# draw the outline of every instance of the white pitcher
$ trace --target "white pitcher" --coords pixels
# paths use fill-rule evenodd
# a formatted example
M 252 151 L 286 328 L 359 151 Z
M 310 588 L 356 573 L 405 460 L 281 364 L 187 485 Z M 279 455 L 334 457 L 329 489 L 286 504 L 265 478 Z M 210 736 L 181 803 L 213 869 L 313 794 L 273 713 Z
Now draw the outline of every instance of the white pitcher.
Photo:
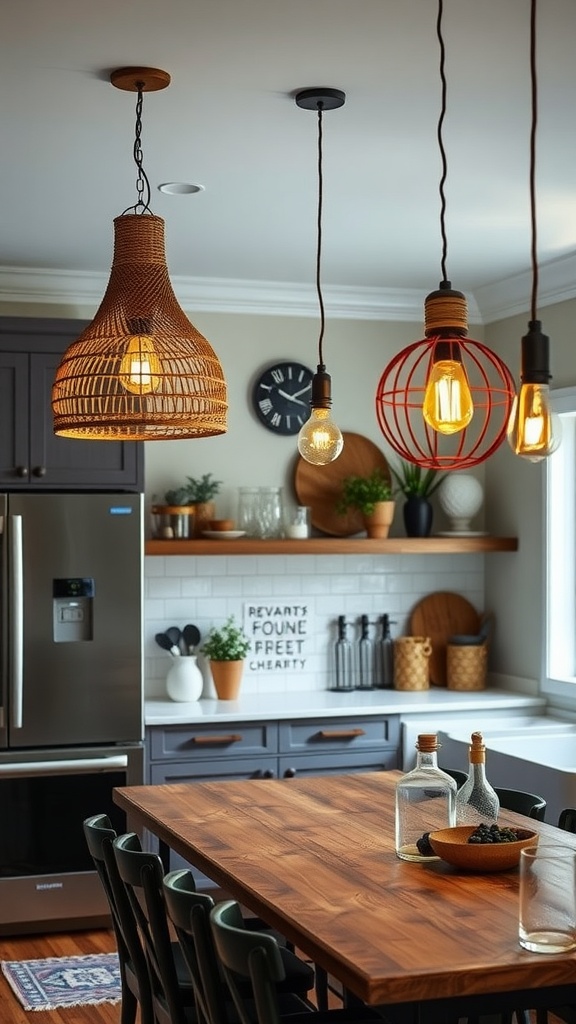
M 199 699 L 203 689 L 203 676 L 197 664 L 196 655 L 188 655 L 175 658 L 167 674 L 166 681 L 166 690 L 170 699 L 181 702 L 191 702 Z

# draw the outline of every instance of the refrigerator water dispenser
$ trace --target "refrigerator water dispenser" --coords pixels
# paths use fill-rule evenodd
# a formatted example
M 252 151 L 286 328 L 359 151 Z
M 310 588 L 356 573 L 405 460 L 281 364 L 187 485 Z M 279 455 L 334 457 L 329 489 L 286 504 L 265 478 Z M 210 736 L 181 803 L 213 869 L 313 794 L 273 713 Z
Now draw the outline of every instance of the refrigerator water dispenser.
M 53 579 L 53 638 L 56 643 L 65 642 L 80 642 L 93 640 L 93 603 L 95 590 L 93 578 Z

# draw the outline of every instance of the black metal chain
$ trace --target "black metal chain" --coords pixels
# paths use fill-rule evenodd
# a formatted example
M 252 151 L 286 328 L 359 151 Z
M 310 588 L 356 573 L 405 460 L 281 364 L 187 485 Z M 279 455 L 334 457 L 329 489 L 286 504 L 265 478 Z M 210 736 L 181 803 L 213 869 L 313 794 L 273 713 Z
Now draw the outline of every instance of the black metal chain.
M 133 155 L 137 170 L 136 184 L 137 200 L 134 205 L 124 210 L 123 215 L 132 209 L 135 214 L 151 213 L 150 204 L 151 193 L 149 180 L 143 168 L 143 154 L 141 142 L 142 128 L 143 88 L 144 83 L 137 82 L 137 92 L 135 138 L 133 149 Z
M 318 101 L 318 197 L 317 220 L 317 244 L 316 267 L 316 284 L 320 313 L 320 329 L 318 345 L 318 358 L 319 366 L 324 367 L 323 352 L 323 340 L 325 328 L 325 312 L 320 280 L 321 274 L 322 225 L 323 191 L 322 144 L 323 138 L 322 123 L 323 105 L 322 101 Z
M 447 86 L 445 72 L 445 47 L 442 30 L 443 0 L 439 0 L 436 29 L 440 48 L 441 107 L 437 128 L 437 135 L 442 164 L 442 172 L 439 189 L 441 203 L 440 220 L 440 226 L 442 241 L 442 253 L 441 264 L 443 281 L 447 281 L 447 271 L 446 267 L 447 257 L 447 237 L 445 224 L 446 206 L 446 200 L 444 188 L 447 176 L 447 162 L 446 153 L 443 142 L 442 129 L 446 111 Z

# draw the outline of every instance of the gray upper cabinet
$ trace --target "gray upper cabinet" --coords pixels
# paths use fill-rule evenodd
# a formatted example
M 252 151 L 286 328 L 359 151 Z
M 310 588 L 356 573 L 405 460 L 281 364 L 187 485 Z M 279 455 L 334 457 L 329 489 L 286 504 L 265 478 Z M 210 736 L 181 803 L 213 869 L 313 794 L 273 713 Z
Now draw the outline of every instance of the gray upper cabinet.
M 76 440 L 58 437 L 54 434 L 51 407 L 51 390 L 54 377 L 61 355 L 86 325 L 86 321 L 53 319 L 0 318 L 0 488 L 8 490 L 100 490 L 143 491 L 143 445 L 138 442 Z

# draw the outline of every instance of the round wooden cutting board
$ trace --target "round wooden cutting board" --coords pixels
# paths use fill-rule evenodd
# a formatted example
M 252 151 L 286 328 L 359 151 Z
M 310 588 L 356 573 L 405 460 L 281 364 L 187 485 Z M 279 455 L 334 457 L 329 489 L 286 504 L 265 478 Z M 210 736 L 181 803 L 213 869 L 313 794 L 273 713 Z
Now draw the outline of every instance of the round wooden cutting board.
M 415 636 L 426 636 L 430 638 L 433 650 L 429 660 L 430 682 L 434 685 L 447 686 L 446 646 L 450 636 L 458 634 L 473 635 L 479 632 L 481 621 L 481 616 L 467 599 L 457 593 L 443 592 L 435 592 L 422 599 L 412 610 L 409 621 L 409 634 Z
M 330 535 L 346 537 L 362 532 L 365 528 L 362 513 L 352 509 L 341 516 L 335 509 L 341 496 L 343 480 L 349 476 L 368 476 L 377 470 L 391 483 L 391 475 L 387 460 L 381 450 L 369 439 L 359 434 L 343 432 L 344 445 L 341 455 L 333 462 L 324 466 L 315 466 L 299 457 L 295 471 L 294 488 L 299 504 L 311 507 L 311 522 L 314 527 Z

